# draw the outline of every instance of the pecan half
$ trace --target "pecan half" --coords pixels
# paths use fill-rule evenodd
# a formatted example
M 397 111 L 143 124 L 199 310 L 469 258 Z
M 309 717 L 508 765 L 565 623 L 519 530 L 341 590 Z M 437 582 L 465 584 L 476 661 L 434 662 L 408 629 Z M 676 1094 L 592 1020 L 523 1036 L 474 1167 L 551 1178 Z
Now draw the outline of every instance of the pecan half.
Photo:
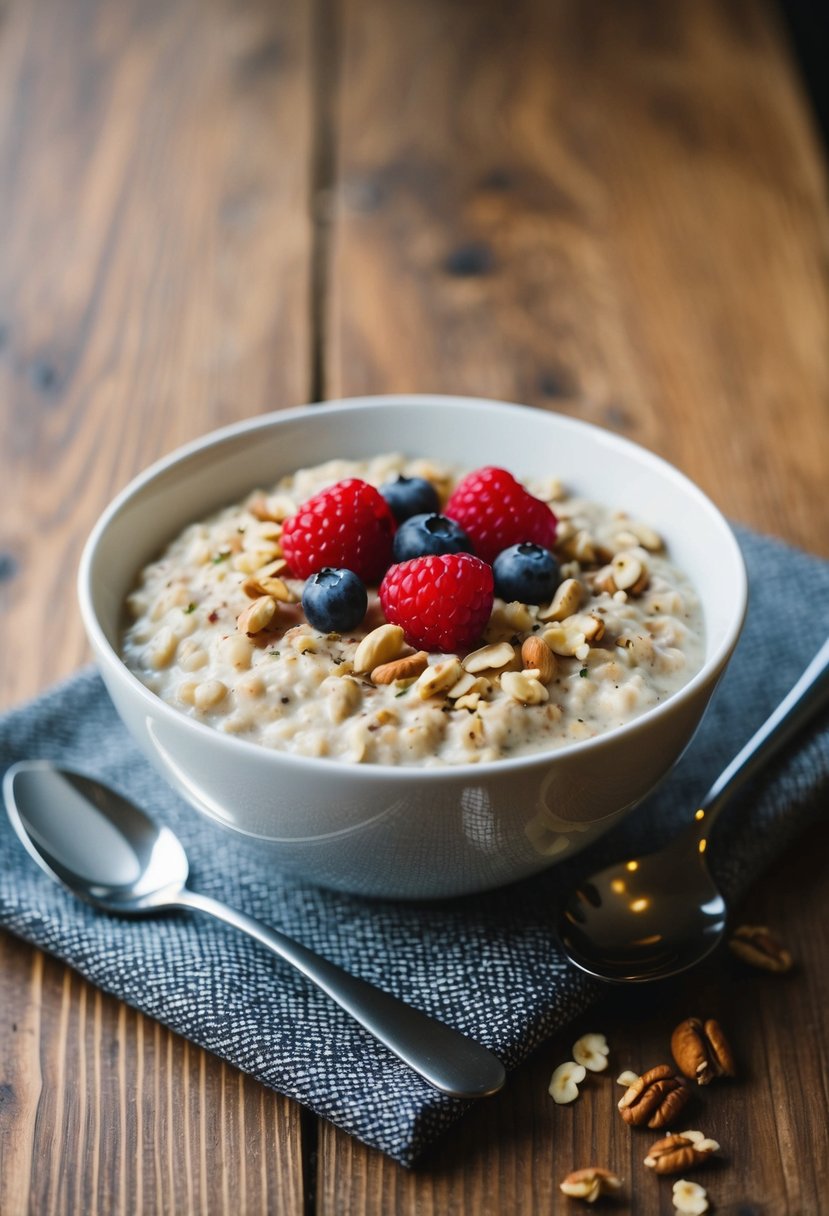
M 690 1090 L 685 1079 L 674 1075 L 670 1065 L 659 1065 L 645 1072 L 627 1089 L 617 1105 L 624 1121 L 635 1126 L 645 1125 L 652 1129 L 664 1128 L 677 1117 L 690 1098 Z
M 701 1164 L 720 1147 L 716 1141 L 706 1138 L 701 1132 L 694 1131 L 673 1134 L 653 1143 L 643 1163 L 657 1174 L 664 1175 L 683 1172 Z
M 745 925 L 737 928 L 728 943 L 732 952 L 744 962 L 754 967 L 776 973 L 788 972 L 794 966 L 792 956 L 786 947 L 764 926 Z
M 734 1077 L 736 1069 L 732 1051 L 722 1029 L 716 1020 L 708 1019 L 704 1022 L 692 1016 L 676 1026 L 671 1038 L 671 1051 L 678 1067 L 685 1076 L 704 1086 L 720 1076 Z
M 560 1189 L 564 1194 L 574 1198 L 580 1198 L 589 1203 L 595 1202 L 599 1197 L 616 1193 L 621 1189 L 622 1183 L 617 1175 L 604 1167 L 593 1166 L 573 1171 L 561 1182 Z

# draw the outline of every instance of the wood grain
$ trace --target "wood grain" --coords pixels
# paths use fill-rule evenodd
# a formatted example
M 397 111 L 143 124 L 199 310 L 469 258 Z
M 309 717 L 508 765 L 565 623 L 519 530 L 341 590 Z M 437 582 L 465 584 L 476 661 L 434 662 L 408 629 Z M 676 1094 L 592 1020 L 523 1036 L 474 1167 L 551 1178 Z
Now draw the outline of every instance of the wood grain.
M 624 5 L 539 3 L 448 5 L 435 0 L 342 0 L 340 74 L 333 87 L 337 132 L 330 241 L 332 264 L 325 333 L 330 393 L 438 391 L 489 395 L 558 410 L 627 434 L 682 466 L 732 517 L 829 554 L 829 508 L 824 489 L 829 468 L 829 307 L 821 262 L 828 244 L 824 170 L 777 24 L 769 5 L 703 2 Z M 816 1151 L 825 1064 L 826 937 L 821 931 L 798 978 L 774 986 L 722 965 L 639 1000 L 613 1000 L 580 1029 L 604 1029 L 614 1046 L 614 1068 L 664 1060 L 672 1024 L 691 1013 L 720 1013 L 737 1034 L 746 1076 L 691 1112 L 724 1144 L 727 1162 L 700 1173 L 722 1212 L 784 1216 L 819 1211 L 829 1172 Z M 477 1109 L 413 1175 L 323 1126 L 320 1131 L 319 1207 L 322 1212 L 450 1214 L 572 1211 L 557 1183 L 573 1167 L 597 1163 L 616 1166 L 628 1181 L 619 1211 L 671 1213 L 670 1186 L 643 1175 L 646 1137 L 633 1136 L 613 1111 L 614 1085 L 598 1081 L 576 1109 L 556 1109 L 545 1094 L 549 1074 L 569 1053 L 577 1028 L 539 1052 L 503 1095 Z M 801 874 L 808 846 L 783 873 L 760 912 L 801 942 L 829 900 L 821 863 Z M 793 1009 L 804 1034 L 786 1033 Z M 815 901 L 804 907 L 801 890 L 815 890 Z
M 83 538 L 114 492 L 154 458 L 211 427 L 308 399 L 313 358 L 311 322 L 312 49 L 310 9 L 300 1 L 273 6 L 262 0 L 72 0 L 16 0 L 0 7 L 0 396 L 2 515 L 0 519 L 0 699 L 10 705 L 76 668 L 87 654 L 74 601 L 74 574 Z M 0 939 L 0 1213 L 142 1213 L 301 1212 L 304 1206 L 303 1128 L 300 1111 L 11 938 Z
M 767 4 L 711 0 L 625 5 L 531 1 L 448 4 L 441 0 L 343 0 L 332 246 L 333 266 L 327 325 L 328 381 L 332 395 L 377 391 L 444 391 L 494 396 L 563 411 L 624 433 L 671 459 L 701 484 L 728 515 L 829 554 L 829 501 L 824 491 L 829 463 L 829 305 L 823 265 L 829 243 L 824 170 L 777 24 Z
M 714 1083 L 696 1093 L 684 1126 L 703 1129 L 723 1146 L 720 1155 L 690 1176 L 706 1186 L 719 1216 L 818 1216 L 829 1176 L 823 1148 L 829 1067 L 829 884 L 825 879 L 829 832 L 825 825 L 811 830 L 737 909 L 735 923 L 773 924 L 797 957 L 797 969 L 788 976 L 772 976 L 745 968 L 725 951 L 690 976 L 640 990 L 615 990 L 606 1001 L 542 1047 L 512 1078 L 505 1092 L 476 1106 L 413 1171 L 406 1171 L 327 1126 L 321 1128 L 319 1210 L 325 1216 L 355 1212 L 370 1216 L 402 1211 L 423 1216 L 501 1216 L 505 1213 L 574 1213 L 578 1205 L 560 1195 L 559 1183 L 572 1168 L 600 1164 L 616 1170 L 625 1182 L 621 1199 L 600 1209 L 642 1216 L 673 1216 L 670 1179 L 654 1178 L 642 1163 L 648 1148 L 659 1135 L 624 1124 L 614 1106 L 622 1092 L 615 1079 L 624 1068 L 643 1069 L 670 1060 L 671 1029 L 687 1016 L 716 1017 L 730 1037 L 738 1062 L 738 1079 Z M 575 1104 L 557 1108 L 546 1092 L 553 1069 L 568 1058 L 575 1038 L 588 1031 L 604 1032 L 612 1048 L 608 1073 L 589 1078 Z
M 23 1213 L 179 1213 L 272 1212 L 292 1216 L 303 1209 L 302 1133 L 300 1109 L 90 985 L 68 969 L 4 935 L 0 937 L 0 989 L 2 1065 L 0 1092 L 0 1212 L 7 1216 Z
M 78 666 L 87 654 L 74 601 L 74 576 L 82 542 L 104 505 L 137 471 L 179 444 L 213 427 L 308 399 L 311 360 L 310 289 L 312 131 L 309 9 L 300 2 L 273 7 L 264 0 L 213 0 L 35 1 L 9 4 L 0 32 L 0 231 L 4 232 L 0 276 L 0 468 L 5 500 L 0 533 L 0 605 L 6 637 L 46 639 L 43 645 L 5 646 L 0 653 L 0 697 L 9 705 Z

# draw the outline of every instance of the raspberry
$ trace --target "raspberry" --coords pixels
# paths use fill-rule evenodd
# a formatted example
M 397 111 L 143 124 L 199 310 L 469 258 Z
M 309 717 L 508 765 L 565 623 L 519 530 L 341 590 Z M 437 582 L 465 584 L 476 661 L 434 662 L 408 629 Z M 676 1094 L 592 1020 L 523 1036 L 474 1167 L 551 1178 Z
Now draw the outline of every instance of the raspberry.
M 466 553 L 421 556 L 390 567 L 379 588 L 380 599 L 387 621 L 402 626 L 406 641 L 417 648 L 448 653 L 470 648 L 478 641 L 491 613 L 494 593 L 492 569 L 478 558 Z
M 390 508 L 378 490 L 360 479 L 352 478 L 339 482 L 309 499 L 294 516 L 284 522 L 281 538 L 282 550 L 293 575 L 305 579 L 325 567 L 349 569 L 367 584 L 377 584 L 390 564 L 396 524 Z
M 460 482 L 445 507 L 444 514 L 457 521 L 472 540 L 476 555 L 491 564 L 500 551 L 522 542 L 531 542 L 548 549 L 553 548 L 556 532 L 556 517 L 546 504 L 535 498 L 506 470 L 489 466 L 471 473 Z

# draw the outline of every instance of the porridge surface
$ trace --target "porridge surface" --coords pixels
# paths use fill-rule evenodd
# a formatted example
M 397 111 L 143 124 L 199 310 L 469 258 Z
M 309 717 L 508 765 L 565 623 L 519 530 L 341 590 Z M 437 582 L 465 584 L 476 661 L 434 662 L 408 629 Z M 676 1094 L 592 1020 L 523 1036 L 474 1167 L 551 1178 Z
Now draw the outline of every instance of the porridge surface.
M 550 605 L 495 602 L 485 634 L 473 653 L 424 655 L 403 644 L 399 629 L 385 624 L 376 589 L 370 587 L 368 612 L 362 626 L 345 634 L 321 634 L 307 623 L 300 602 L 303 584 L 286 570 L 279 542 L 282 522 L 315 492 L 351 476 L 378 486 L 397 473 L 432 480 L 443 503 L 464 472 L 436 462 L 389 455 L 361 462 L 338 460 L 300 471 L 185 529 L 156 561 L 146 565 L 126 603 L 131 622 L 123 634 L 122 659 L 146 686 L 177 709 L 224 732 L 291 754 L 382 764 L 432 766 L 489 761 L 550 749 L 587 739 L 628 722 L 687 683 L 703 664 L 702 609 L 688 579 L 670 563 L 658 534 L 644 521 L 568 495 L 555 478 L 524 482 L 531 493 L 549 503 L 559 521 L 555 550 L 563 580 Z

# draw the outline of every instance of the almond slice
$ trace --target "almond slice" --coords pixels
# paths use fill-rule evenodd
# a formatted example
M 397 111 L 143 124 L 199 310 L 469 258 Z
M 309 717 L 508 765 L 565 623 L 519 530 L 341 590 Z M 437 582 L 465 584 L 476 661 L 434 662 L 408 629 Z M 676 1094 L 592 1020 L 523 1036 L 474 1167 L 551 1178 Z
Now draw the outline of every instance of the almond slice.
M 375 667 L 371 672 L 371 680 L 376 685 L 388 685 L 398 680 L 411 679 L 420 675 L 428 665 L 428 654 L 424 651 L 420 651 L 415 654 L 402 657 Z
M 509 642 L 501 642 L 487 645 L 467 655 L 463 662 L 463 667 L 467 672 L 474 673 L 504 667 L 515 659 L 515 650 Z

